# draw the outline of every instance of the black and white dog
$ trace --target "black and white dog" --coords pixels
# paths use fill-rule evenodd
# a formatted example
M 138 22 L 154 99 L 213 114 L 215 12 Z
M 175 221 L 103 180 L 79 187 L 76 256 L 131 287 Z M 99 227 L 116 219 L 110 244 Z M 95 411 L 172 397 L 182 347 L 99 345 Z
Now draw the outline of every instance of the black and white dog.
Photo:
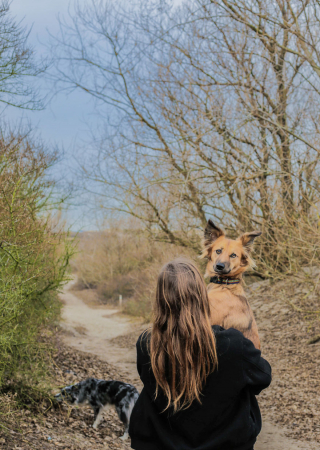
M 94 414 L 94 419 L 93 428 L 97 428 L 102 419 L 103 411 L 113 406 L 116 410 L 119 418 L 125 426 L 125 431 L 121 439 L 127 439 L 131 413 L 134 406 L 139 396 L 137 389 L 133 385 L 113 380 L 109 381 L 99 380 L 93 378 L 89 378 L 76 384 L 62 388 L 60 393 L 54 397 L 59 401 L 66 400 L 68 403 L 76 405 L 87 404 L 93 408 Z

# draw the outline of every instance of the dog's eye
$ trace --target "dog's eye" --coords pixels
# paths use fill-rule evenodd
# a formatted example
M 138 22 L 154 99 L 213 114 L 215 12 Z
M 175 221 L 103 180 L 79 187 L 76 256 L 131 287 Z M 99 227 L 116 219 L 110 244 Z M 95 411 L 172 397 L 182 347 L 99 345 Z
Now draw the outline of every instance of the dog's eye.
M 232 258 L 234 258 L 238 256 L 234 253 L 229 256 Z
M 216 252 L 217 254 L 221 254 L 222 252 L 222 250 L 221 249 L 217 249 Z

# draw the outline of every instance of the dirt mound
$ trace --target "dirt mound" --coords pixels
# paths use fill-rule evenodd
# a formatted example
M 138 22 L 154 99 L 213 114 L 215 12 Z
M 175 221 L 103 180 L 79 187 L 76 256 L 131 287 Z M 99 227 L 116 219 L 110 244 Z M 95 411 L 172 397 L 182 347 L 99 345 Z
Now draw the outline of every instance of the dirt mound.
M 147 327 L 147 325 L 143 325 L 130 333 L 120 336 L 114 338 L 109 341 L 112 344 L 121 348 L 125 348 L 130 349 L 135 348 L 137 340 L 141 332 L 142 333 Z
M 271 419 L 274 423 L 285 426 L 290 436 L 307 441 L 320 442 L 319 407 L 320 400 L 319 379 L 320 342 L 312 345 L 308 344 L 310 337 L 320 334 L 320 323 L 316 312 L 320 301 L 315 294 L 313 299 L 308 298 L 308 307 L 306 307 L 306 294 L 311 288 L 298 280 L 291 280 L 271 285 L 267 282 L 258 283 L 248 288 L 249 298 L 257 320 L 261 337 L 263 354 L 271 364 L 273 372 L 273 380 L 270 388 L 265 391 L 260 395 L 259 400 L 264 417 Z

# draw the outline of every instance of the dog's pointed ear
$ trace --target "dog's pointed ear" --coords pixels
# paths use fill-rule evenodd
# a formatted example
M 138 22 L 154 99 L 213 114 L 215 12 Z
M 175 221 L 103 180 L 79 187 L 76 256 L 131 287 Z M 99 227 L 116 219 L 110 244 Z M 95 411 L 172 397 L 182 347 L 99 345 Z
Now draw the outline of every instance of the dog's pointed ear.
M 263 233 L 259 231 L 255 231 L 251 232 L 245 233 L 239 237 L 239 239 L 241 242 L 243 246 L 249 252 L 251 252 L 253 248 L 253 244 L 256 237 L 260 236 Z
M 211 219 L 209 219 L 207 223 L 206 227 L 204 231 L 204 240 L 205 246 L 207 246 L 214 242 L 215 240 L 221 236 L 224 236 L 225 234 L 223 230 L 219 228 L 213 223 Z

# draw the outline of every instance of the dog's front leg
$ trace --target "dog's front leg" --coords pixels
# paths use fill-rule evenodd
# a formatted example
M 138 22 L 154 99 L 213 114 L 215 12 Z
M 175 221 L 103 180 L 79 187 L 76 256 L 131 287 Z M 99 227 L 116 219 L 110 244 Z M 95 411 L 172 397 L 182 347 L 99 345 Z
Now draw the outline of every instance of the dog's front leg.
M 93 408 L 94 410 L 94 419 L 93 428 L 96 430 L 102 419 L 102 408 L 98 406 Z

